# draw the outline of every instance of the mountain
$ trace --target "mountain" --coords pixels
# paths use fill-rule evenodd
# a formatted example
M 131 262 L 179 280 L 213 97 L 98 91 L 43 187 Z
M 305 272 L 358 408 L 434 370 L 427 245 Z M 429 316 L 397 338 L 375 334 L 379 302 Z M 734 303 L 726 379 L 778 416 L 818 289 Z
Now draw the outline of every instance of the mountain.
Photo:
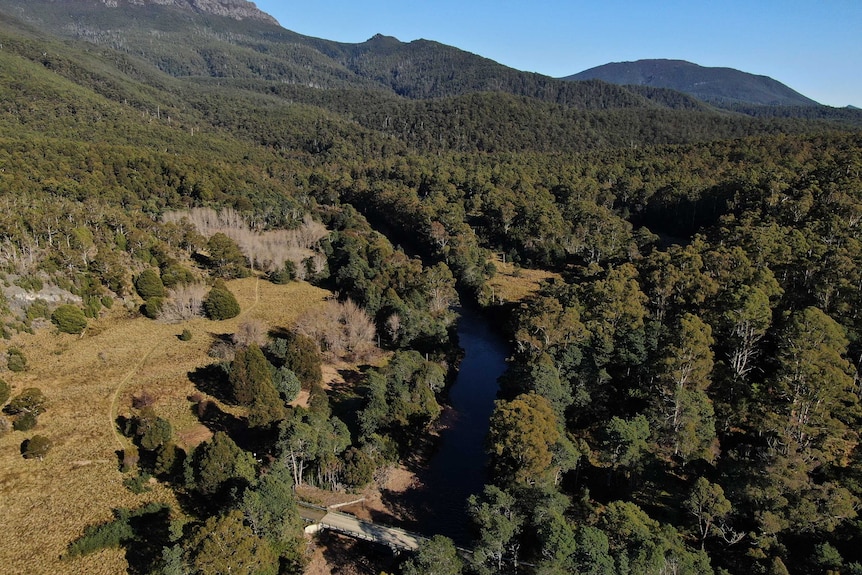
M 300 149 L 317 154 L 332 149 L 391 149 L 393 142 L 415 151 L 584 151 L 598 148 L 686 143 L 770 133 L 808 132 L 862 123 L 862 114 L 844 109 L 839 117 L 829 108 L 790 109 L 722 111 L 679 91 L 649 86 L 619 86 L 596 80 L 570 82 L 508 68 L 487 58 L 429 40 L 406 42 L 379 34 L 362 43 L 351 44 L 310 37 L 284 29 L 268 17 L 242 17 L 257 9 L 249 2 L 165 0 L 106 3 L 101 0 L 0 0 L 0 43 L 7 58 L 18 57 L 110 102 L 196 126 L 206 125 L 275 149 Z M 219 9 L 227 6 L 241 11 L 227 15 Z M 105 108 L 106 102 L 93 99 L 93 107 Z M 64 98 L 58 96 L 46 99 L 54 106 Z M 44 95 L 52 90 L 42 87 L 31 91 Z M 23 69 L 22 60 L 8 65 Z
M 705 67 L 682 60 L 648 59 L 631 62 L 611 63 L 586 70 L 562 79 L 570 81 L 599 80 L 618 85 L 648 86 L 675 90 L 688 94 L 708 103 L 723 106 L 738 104 L 776 106 L 819 106 L 817 102 L 800 94 L 783 84 L 767 76 L 755 75 L 730 68 L 718 67 Z

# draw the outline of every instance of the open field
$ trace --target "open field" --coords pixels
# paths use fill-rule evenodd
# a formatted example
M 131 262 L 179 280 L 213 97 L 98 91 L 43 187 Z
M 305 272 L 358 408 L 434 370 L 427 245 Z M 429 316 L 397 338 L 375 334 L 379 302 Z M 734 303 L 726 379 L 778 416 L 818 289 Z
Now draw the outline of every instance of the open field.
M 560 278 L 559 274 L 549 271 L 519 268 L 509 263 L 504 263 L 498 254 L 493 261 L 498 273 L 486 283 L 492 290 L 494 303 L 510 303 L 519 301 L 534 293 L 539 289 L 541 282 L 553 278 Z
M 174 503 L 172 492 L 156 484 L 152 491 L 136 496 L 122 485 L 124 475 L 119 471 L 117 452 L 129 443 L 115 431 L 115 416 L 129 413 L 131 397 L 145 389 L 156 398 L 156 413 L 171 420 L 178 444 L 194 444 L 207 437 L 190 409 L 189 395 L 195 391 L 186 374 L 213 361 L 206 355 L 214 336 L 233 333 L 239 323 L 248 318 L 262 319 L 270 328 L 289 327 L 302 312 L 321 303 L 329 293 L 301 282 L 280 286 L 250 278 L 227 283 L 243 309 L 240 317 L 220 322 L 198 319 L 181 324 L 164 324 L 130 314 L 117 304 L 106 316 L 93 321 L 83 337 L 53 333 L 53 329 L 42 329 L 34 335 L 19 335 L 11 343 L 25 352 L 30 367 L 26 372 L 1 374 L 16 393 L 26 387 L 40 387 L 51 403 L 36 428 L 28 432 L 13 431 L 0 438 L 0 512 L 3 518 L 3 543 L 0 547 L 0 570 L 5 574 L 124 574 L 127 563 L 122 550 L 110 550 L 70 561 L 60 559 L 70 541 L 79 536 L 87 525 L 110 520 L 112 508 L 136 507 L 150 501 Z M 36 434 L 46 435 L 54 445 L 44 461 L 22 459 L 19 449 L 22 441 Z M 176 337 L 185 328 L 193 333 L 192 341 L 182 342 Z

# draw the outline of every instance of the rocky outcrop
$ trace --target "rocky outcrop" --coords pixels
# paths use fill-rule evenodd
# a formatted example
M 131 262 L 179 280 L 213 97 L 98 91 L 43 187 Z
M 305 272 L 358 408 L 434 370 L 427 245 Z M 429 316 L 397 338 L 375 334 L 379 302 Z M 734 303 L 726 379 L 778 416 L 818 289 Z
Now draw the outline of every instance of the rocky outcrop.
M 277 21 L 271 16 L 262 11 L 252 2 L 244 0 L 127 0 L 128 4 L 140 6 L 155 5 L 172 6 L 197 12 L 232 18 L 238 20 L 258 20 L 278 25 Z M 123 2 L 119 0 L 101 0 L 107 7 L 116 7 Z

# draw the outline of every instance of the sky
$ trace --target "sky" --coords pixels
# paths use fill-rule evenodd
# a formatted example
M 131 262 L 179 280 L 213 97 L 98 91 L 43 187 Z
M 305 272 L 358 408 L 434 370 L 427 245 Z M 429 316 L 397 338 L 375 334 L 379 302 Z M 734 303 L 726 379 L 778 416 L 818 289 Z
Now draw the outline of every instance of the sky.
M 605 63 L 654 58 L 682 59 L 704 66 L 728 67 L 773 78 L 823 104 L 840 107 L 851 104 L 862 108 L 862 0 L 671 0 L 665 1 L 617 0 L 533 0 L 527 1 L 491 0 L 255 0 L 260 9 L 275 17 L 284 28 L 304 35 L 348 43 L 360 43 L 379 33 L 407 42 L 418 39 L 434 40 L 483 56 L 517 69 L 561 78 Z

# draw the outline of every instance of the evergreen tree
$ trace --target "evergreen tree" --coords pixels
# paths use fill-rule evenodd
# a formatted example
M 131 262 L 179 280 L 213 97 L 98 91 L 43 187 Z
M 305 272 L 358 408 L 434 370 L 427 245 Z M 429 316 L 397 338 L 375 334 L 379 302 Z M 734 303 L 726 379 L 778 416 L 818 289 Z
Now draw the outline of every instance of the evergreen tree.
M 241 310 L 238 302 L 233 294 L 229 290 L 224 282 L 217 281 L 213 286 L 206 296 L 203 302 L 203 308 L 208 318 L 214 320 L 223 320 L 230 319 L 239 315 Z

